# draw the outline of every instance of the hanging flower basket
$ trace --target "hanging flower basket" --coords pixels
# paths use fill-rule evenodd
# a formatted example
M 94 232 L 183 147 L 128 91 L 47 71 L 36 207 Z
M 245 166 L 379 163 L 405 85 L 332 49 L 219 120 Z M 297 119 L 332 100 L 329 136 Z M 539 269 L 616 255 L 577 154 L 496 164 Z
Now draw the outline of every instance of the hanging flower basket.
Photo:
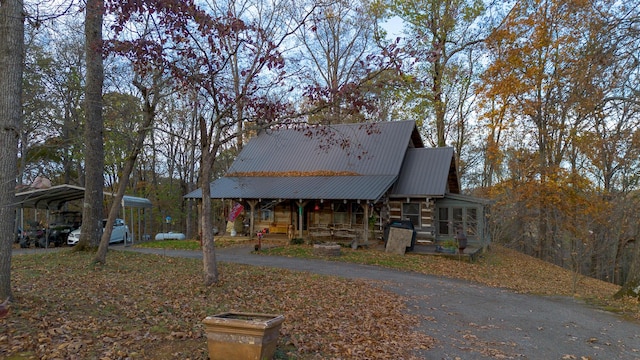
M 229 312 L 206 317 L 203 321 L 206 328 L 209 356 L 210 360 L 245 359 L 253 359 L 257 360 L 272 359 L 275 353 L 280 328 L 285 316 L 268 314 L 235 312 Z

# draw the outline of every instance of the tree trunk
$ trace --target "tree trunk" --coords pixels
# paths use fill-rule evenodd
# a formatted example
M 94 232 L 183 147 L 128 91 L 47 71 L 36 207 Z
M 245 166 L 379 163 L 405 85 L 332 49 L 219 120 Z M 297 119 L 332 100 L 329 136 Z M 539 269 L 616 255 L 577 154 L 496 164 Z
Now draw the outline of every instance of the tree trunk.
M 215 150 L 203 149 L 201 173 L 201 182 L 202 198 L 201 225 L 203 258 L 204 276 L 204 282 L 205 286 L 209 286 L 218 282 L 218 273 L 216 257 L 211 213 L 212 213 L 210 194 L 210 181 L 212 165 L 215 155 Z
M 1 2 L 0 9 L 0 90 L 0 143 L 0 150 L 2 154 L 0 158 L 0 232 L 1 236 L 0 241 L 0 295 L 1 301 L 7 298 L 12 298 L 11 285 L 11 261 L 15 216 L 15 195 L 17 160 L 18 138 L 21 126 L 22 78 L 24 63 L 24 27 L 23 0 L 7 0 Z
M 618 299 L 626 296 L 635 298 L 640 300 L 640 260 L 638 260 L 640 257 L 640 247 L 638 244 L 634 244 L 635 246 L 633 260 L 631 264 L 627 278 L 624 284 L 620 290 L 614 295 L 614 298 Z
M 84 134 L 85 146 L 85 166 L 86 170 L 85 183 L 85 192 L 83 204 L 83 220 L 80 240 L 76 247 L 77 251 L 97 247 L 102 231 L 104 167 L 103 123 L 102 110 L 103 105 L 102 94 L 104 75 L 102 52 L 102 29 L 104 5 L 104 0 L 87 0 L 86 4 L 85 33 L 86 71 L 85 105 L 86 119 Z

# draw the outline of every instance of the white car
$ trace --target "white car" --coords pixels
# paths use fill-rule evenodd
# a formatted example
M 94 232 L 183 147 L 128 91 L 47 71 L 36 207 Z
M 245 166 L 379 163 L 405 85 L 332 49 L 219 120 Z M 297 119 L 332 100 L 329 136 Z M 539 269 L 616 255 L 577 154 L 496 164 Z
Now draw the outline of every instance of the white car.
M 130 241 L 131 235 L 129 230 L 123 219 L 116 219 L 114 223 L 109 243 L 113 243 L 126 242 Z M 78 243 L 80 237 L 81 229 L 79 228 L 70 233 L 67 239 L 67 244 L 72 246 Z M 106 218 L 103 222 L 103 230 L 107 220 Z

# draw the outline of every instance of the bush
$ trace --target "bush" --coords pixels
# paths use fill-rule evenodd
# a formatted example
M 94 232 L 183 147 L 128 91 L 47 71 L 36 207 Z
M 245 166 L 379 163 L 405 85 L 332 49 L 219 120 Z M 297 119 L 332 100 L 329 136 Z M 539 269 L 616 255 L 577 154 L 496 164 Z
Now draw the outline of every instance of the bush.
M 304 239 L 302 238 L 293 238 L 290 240 L 290 244 L 293 245 L 299 245 L 304 244 Z

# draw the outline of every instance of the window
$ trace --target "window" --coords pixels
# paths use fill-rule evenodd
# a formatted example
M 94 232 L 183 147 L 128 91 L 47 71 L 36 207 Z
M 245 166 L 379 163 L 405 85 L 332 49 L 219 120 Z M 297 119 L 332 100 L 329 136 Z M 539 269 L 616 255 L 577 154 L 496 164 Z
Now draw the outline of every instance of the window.
M 335 205 L 334 212 L 334 223 L 337 224 L 347 224 L 347 208 L 346 204 L 340 203 L 339 203 Z
M 452 209 L 453 217 L 453 227 L 454 228 L 450 229 L 452 235 L 457 233 L 457 229 L 464 229 L 463 216 L 463 208 L 454 208 Z
M 420 203 L 403 203 L 402 208 L 402 220 L 410 220 L 414 226 L 418 228 L 421 227 L 420 217 Z
M 353 225 L 360 225 L 364 224 L 364 209 L 362 205 L 357 203 L 352 203 L 351 206 L 352 218 L 351 216 L 352 224 Z
M 446 208 L 439 208 L 438 211 L 438 234 L 442 235 L 446 235 L 450 234 L 449 227 L 449 208 L 444 207 Z
M 459 227 L 463 229 L 467 236 L 473 236 L 477 235 L 478 229 L 478 209 L 474 207 L 438 207 L 437 231 L 438 235 L 454 235 Z
M 273 218 L 273 211 L 269 209 L 261 209 L 260 214 L 260 221 L 263 222 L 272 222 Z
M 477 235 L 477 228 L 478 224 L 477 213 L 477 209 L 475 208 L 467 208 L 466 211 L 466 231 L 467 235 Z

